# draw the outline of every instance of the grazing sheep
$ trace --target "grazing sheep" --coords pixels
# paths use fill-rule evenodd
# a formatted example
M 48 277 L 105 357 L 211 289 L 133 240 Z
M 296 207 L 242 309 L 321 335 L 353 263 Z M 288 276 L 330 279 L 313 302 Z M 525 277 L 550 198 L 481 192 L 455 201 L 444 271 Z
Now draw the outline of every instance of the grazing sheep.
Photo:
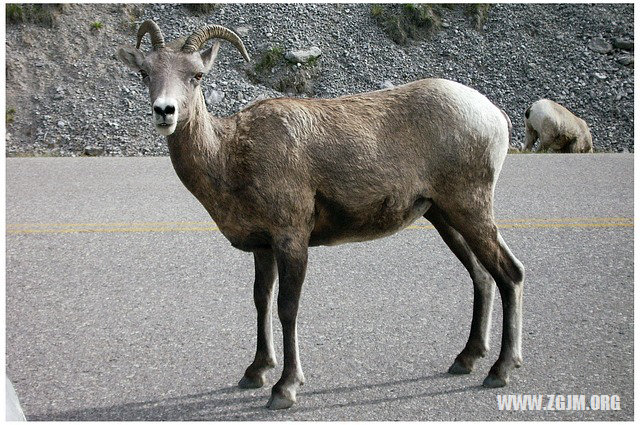
M 483 383 L 489 387 L 506 386 L 511 371 L 522 364 L 521 339 L 524 269 L 501 238 L 493 218 L 493 191 L 508 148 L 510 125 L 507 115 L 477 91 L 457 83 L 440 79 L 427 79 L 384 90 L 332 99 L 298 99 L 286 98 L 262 100 L 227 118 L 216 118 L 207 112 L 199 81 L 212 68 L 220 43 L 201 51 L 211 37 L 230 41 L 248 61 L 249 57 L 239 36 L 224 27 L 213 25 L 199 29 L 176 47 L 167 45 L 156 23 L 147 20 L 138 31 L 138 47 L 145 34 L 150 33 L 153 50 L 146 54 L 135 48 L 121 48 L 117 56 L 140 75 L 149 89 L 155 129 L 167 138 L 172 163 L 181 181 L 204 206 L 232 246 L 253 253 L 255 262 L 254 300 L 257 311 L 257 345 L 255 358 L 238 384 L 245 389 L 263 386 L 267 372 L 277 364 L 272 339 L 271 305 L 275 276 L 279 276 L 277 307 L 283 330 L 284 365 L 281 379 L 273 386 L 269 409 L 289 408 L 295 401 L 297 388 L 305 382 L 298 352 L 296 319 L 309 247 L 375 239 L 399 231 L 421 216 L 428 218 L 471 275 L 474 287 L 473 318 L 468 342 L 448 371 L 453 374 L 470 373 L 477 359 L 487 354 L 494 288 L 496 283 L 502 298 L 504 316 L 501 353 Z
M 524 150 L 531 150 L 538 137 L 540 141 L 537 151 L 551 149 L 557 152 L 570 153 L 576 153 L 593 152 L 592 138 L 586 122 L 576 116 L 564 107 L 555 102 L 548 99 L 542 99 L 533 103 L 525 112 L 525 143 Z

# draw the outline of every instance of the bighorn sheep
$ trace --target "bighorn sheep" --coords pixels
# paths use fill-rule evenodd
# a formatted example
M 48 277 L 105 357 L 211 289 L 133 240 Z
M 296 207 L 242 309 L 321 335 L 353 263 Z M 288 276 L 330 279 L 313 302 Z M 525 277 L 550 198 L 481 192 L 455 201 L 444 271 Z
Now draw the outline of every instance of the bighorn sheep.
M 549 99 L 542 99 L 533 103 L 525 112 L 525 143 L 524 150 L 531 150 L 538 137 L 540 141 L 536 151 L 551 149 L 558 152 L 573 153 L 593 152 L 592 138 L 586 122 L 576 116 L 563 106 Z
M 304 378 L 298 351 L 296 318 L 309 247 L 379 238 L 399 231 L 421 216 L 427 217 L 470 274 L 474 287 L 473 316 L 469 340 L 448 371 L 453 374 L 471 373 L 477 360 L 487 353 L 494 287 L 496 283 L 502 298 L 504 317 L 501 353 L 483 383 L 488 387 L 506 386 L 511 371 L 522 364 L 521 347 L 522 305 L 524 270 L 500 236 L 493 218 L 493 191 L 509 146 L 510 124 L 508 116 L 477 91 L 444 79 L 427 79 L 384 90 L 332 99 L 303 99 L 285 98 L 262 100 L 228 118 L 215 118 L 207 112 L 199 81 L 212 67 L 221 42 L 201 51 L 208 39 L 219 38 L 231 42 L 248 62 L 249 56 L 239 36 L 224 27 L 213 25 L 196 30 L 179 49 L 165 44 L 161 31 L 153 21 L 145 21 L 137 33 L 137 47 L 146 33 L 150 33 L 153 49 L 145 54 L 136 48 L 120 48 L 118 58 L 141 75 L 149 89 L 155 127 L 167 140 L 173 166 L 182 182 L 202 204 L 233 247 L 253 253 L 255 264 L 254 299 L 257 312 L 257 346 L 255 358 L 238 384 L 243 388 L 262 387 L 267 371 L 277 365 L 272 339 L 271 302 L 276 271 L 280 279 L 276 307 L 283 327 L 284 365 L 281 379 L 274 385 L 267 407 L 274 409 L 291 407 Z

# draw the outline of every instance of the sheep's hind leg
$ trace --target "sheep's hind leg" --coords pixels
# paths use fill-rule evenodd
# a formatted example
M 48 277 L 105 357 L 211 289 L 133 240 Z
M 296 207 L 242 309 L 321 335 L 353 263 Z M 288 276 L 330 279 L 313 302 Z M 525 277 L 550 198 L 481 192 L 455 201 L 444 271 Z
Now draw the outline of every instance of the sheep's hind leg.
M 299 357 L 296 322 L 300 296 L 306 270 L 308 250 L 306 243 L 296 242 L 286 238 L 286 241 L 278 244 L 275 250 L 278 268 L 279 280 L 278 303 L 278 313 L 282 326 L 284 359 L 282 376 L 272 389 L 272 395 L 266 406 L 270 409 L 283 409 L 291 407 L 296 402 L 296 393 L 299 386 L 304 384 L 304 377 Z
M 522 265 L 513 255 L 500 235 L 493 220 L 489 200 L 484 207 L 476 206 L 465 203 L 450 203 L 444 210 L 448 221 L 462 236 L 481 263 L 494 279 L 498 287 L 501 297 L 503 309 L 503 320 L 501 350 L 498 359 L 491 369 L 483 384 L 487 387 L 502 387 L 508 383 L 510 374 L 514 368 L 520 367 L 522 363 L 521 341 L 522 329 L 522 309 L 524 274 L 524 269 Z
M 464 239 L 457 231 L 448 224 L 437 206 L 433 205 L 424 216 L 428 220 L 432 223 L 444 241 L 468 271 L 472 280 L 474 289 L 473 314 L 469 337 L 465 347 L 458 355 L 448 371 L 452 374 L 469 374 L 474 368 L 475 362 L 480 358 L 485 356 L 489 348 L 489 333 L 491 325 L 491 317 L 495 287 L 495 282 L 473 253 Z
M 524 142 L 523 151 L 531 150 L 533 147 L 538 138 L 538 133 L 528 124 L 526 124 L 525 133 L 525 138 Z
M 268 249 L 254 252 L 255 273 L 254 290 L 254 300 L 257 312 L 257 344 L 255 358 L 253 362 L 246 370 L 243 377 L 237 385 L 241 388 L 258 388 L 264 386 L 266 373 L 277 365 L 273 344 L 271 313 L 271 302 L 276 272 L 276 262 L 272 251 Z

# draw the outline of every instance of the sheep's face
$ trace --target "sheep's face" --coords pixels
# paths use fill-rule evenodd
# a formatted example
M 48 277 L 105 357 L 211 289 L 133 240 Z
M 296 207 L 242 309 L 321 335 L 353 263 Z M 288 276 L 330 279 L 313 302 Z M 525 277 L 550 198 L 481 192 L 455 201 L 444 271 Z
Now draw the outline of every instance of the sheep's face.
M 129 67 L 138 72 L 143 82 L 149 89 L 154 127 L 162 136 L 169 136 L 174 132 L 179 122 L 184 122 L 190 118 L 190 106 L 197 104 L 195 96 L 201 96 L 200 82 L 203 77 L 211 68 L 218 51 L 219 43 L 215 43 L 212 47 L 202 52 L 186 53 L 181 51 L 168 48 L 157 49 L 145 55 L 140 50 L 132 48 L 121 48 L 118 52 L 118 57 Z

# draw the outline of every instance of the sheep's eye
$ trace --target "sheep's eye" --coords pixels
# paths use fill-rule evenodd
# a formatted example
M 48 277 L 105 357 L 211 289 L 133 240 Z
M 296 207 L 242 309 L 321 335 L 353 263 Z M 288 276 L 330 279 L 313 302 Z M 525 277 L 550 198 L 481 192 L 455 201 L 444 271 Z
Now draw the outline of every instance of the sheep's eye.
M 203 77 L 203 73 L 201 72 L 194 74 L 194 78 L 198 81 L 200 81 Z
M 143 79 L 147 77 L 148 77 L 148 76 L 147 72 L 141 69 L 140 71 L 139 69 L 139 73 L 140 75 Z

